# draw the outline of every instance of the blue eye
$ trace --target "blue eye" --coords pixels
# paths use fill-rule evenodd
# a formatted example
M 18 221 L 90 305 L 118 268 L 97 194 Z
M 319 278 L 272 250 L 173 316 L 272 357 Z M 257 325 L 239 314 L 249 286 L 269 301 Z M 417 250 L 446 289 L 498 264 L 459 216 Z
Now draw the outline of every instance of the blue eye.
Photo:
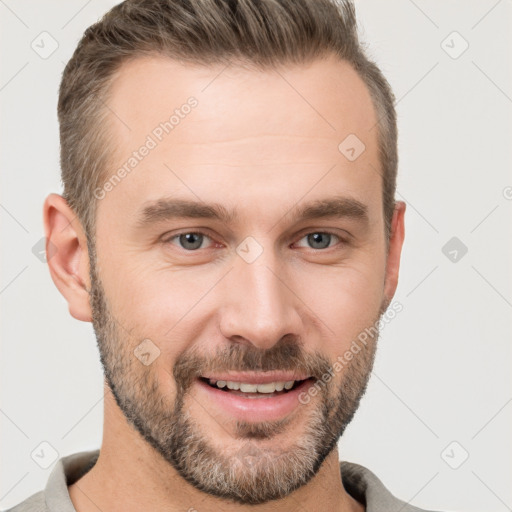
M 201 233 L 195 232 L 189 232 L 176 235 L 168 241 L 172 243 L 173 239 L 178 239 L 180 246 L 184 249 L 192 251 L 200 249 L 203 244 L 204 240 L 210 238 L 205 235 Z
M 183 233 L 174 235 L 166 240 L 166 243 L 170 243 L 189 252 L 193 252 L 207 247 L 208 241 L 212 242 L 211 238 L 205 234 L 200 232 L 185 232 Z M 309 233 L 301 238 L 297 245 L 300 247 L 304 247 L 312 249 L 321 250 L 334 246 L 338 242 L 343 241 L 339 236 L 333 233 L 317 231 Z M 306 240 L 306 245 L 301 245 L 302 240 Z
M 332 237 L 337 238 L 335 239 L 341 240 L 338 236 L 331 233 L 325 232 L 314 232 L 307 235 L 300 240 L 306 239 L 311 248 L 316 249 L 325 249 L 331 246 Z

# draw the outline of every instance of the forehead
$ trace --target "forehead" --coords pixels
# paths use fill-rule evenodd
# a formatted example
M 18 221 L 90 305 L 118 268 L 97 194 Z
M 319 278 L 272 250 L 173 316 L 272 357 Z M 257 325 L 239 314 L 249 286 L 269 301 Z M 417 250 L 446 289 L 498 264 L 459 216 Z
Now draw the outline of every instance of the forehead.
M 244 135 L 260 134 L 263 122 L 270 134 L 276 128 L 279 135 L 286 131 L 289 135 L 341 137 L 348 128 L 367 140 L 376 120 L 373 105 L 367 88 L 351 65 L 332 56 L 301 65 L 285 66 L 264 70 L 247 69 L 233 63 L 228 67 L 223 65 L 201 66 L 179 62 L 163 56 L 133 58 L 122 65 L 111 86 L 109 105 L 113 114 L 112 125 L 116 134 L 128 139 L 140 131 L 146 133 L 192 96 L 197 97 L 200 107 L 194 113 L 194 123 L 208 120 L 212 124 L 208 140 L 213 141 Z M 194 139 L 194 131 L 181 128 L 179 137 L 183 142 Z M 310 117 L 308 125 L 300 124 L 306 117 Z M 283 120 L 284 113 L 292 116 Z
M 113 166 L 106 174 L 107 180 L 151 139 L 151 149 L 130 168 L 104 201 L 117 208 L 126 204 L 132 209 L 150 200 L 181 193 L 193 194 L 205 200 L 233 201 L 246 195 L 247 200 L 271 196 L 273 190 L 287 193 L 295 203 L 299 194 L 322 178 L 315 191 L 331 189 L 336 184 L 354 195 L 359 187 L 370 193 L 375 184 L 379 166 L 377 143 L 376 116 L 370 95 L 362 80 L 348 63 L 330 56 L 304 65 L 285 66 L 264 71 L 252 70 L 239 66 L 203 66 L 181 63 L 161 56 L 134 59 L 123 64 L 111 87 L 108 103 L 108 122 L 113 142 Z M 361 142 L 365 150 L 357 160 L 351 162 L 338 148 L 345 140 Z

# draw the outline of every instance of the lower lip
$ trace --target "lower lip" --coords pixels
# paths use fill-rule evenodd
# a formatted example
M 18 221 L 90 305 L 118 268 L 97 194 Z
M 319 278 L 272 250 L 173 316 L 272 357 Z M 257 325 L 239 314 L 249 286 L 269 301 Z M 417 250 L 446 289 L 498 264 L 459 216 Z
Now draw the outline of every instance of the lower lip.
M 217 406 L 229 415 L 234 417 L 239 420 L 250 422 L 267 421 L 273 421 L 281 419 L 290 414 L 298 407 L 302 405 L 299 399 L 299 395 L 307 390 L 313 383 L 312 379 L 305 380 L 300 385 L 286 393 L 274 396 L 267 396 L 261 393 L 261 399 L 259 396 L 254 398 L 241 396 L 212 387 L 198 378 L 196 382 L 201 393 L 206 395 L 207 403 L 211 403 Z

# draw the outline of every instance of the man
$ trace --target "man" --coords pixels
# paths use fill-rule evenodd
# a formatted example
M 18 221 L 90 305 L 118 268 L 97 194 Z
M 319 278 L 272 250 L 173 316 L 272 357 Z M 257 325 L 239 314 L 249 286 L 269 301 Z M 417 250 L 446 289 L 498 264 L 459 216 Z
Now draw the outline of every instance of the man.
M 93 323 L 105 373 L 104 434 L 101 449 L 67 456 L 57 462 L 46 488 L 12 509 L 16 511 L 229 511 L 238 510 L 411 511 L 420 510 L 393 497 L 375 475 L 360 465 L 339 461 L 337 442 L 357 409 L 372 368 L 380 320 L 395 295 L 404 230 L 405 203 L 394 201 L 397 165 L 397 133 L 392 91 L 377 67 L 366 58 L 358 42 L 353 5 L 326 0 L 138 0 L 126 0 L 86 31 L 63 75 L 59 99 L 63 196 L 51 194 L 45 202 L 44 217 L 50 273 L 75 319 Z

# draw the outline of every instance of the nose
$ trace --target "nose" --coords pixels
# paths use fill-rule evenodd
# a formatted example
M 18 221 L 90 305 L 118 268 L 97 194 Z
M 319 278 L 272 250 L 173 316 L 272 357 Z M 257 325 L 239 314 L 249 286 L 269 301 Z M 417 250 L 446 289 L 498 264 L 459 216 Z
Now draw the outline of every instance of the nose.
M 228 339 L 235 342 L 249 344 L 264 350 L 273 347 L 284 336 L 291 335 L 300 336 L 302 323 L 301 315 L 298 309 L 301 303 L 299 298 L 293 292 L 285 271 L 270 250 L 265 250 L 254 262 L 248 263 L 240 257 L 235 257 L 234 267 L 223 281 L 220 315 L 220 325 L 221 333 Z

